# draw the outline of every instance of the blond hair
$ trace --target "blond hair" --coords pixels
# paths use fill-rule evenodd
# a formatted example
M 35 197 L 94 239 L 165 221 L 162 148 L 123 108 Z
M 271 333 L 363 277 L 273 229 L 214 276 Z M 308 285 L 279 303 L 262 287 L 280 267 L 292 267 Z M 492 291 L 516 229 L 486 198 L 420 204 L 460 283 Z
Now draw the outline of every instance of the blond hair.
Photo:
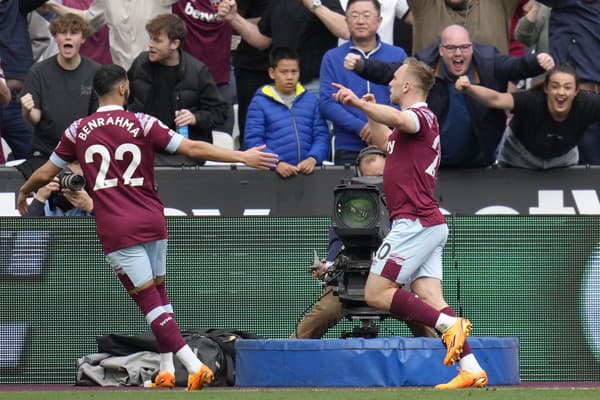
M 408 66 L 407 71 L 416 79 L 415 86 L 422 90 L 424 94 L 427 94 L 434 84 L 435 82 L 435 77 L 434 70 L 430 66 L 423 62 L 418 60 L 413 57 L 409 57 L 404 60 L 403 64 Z

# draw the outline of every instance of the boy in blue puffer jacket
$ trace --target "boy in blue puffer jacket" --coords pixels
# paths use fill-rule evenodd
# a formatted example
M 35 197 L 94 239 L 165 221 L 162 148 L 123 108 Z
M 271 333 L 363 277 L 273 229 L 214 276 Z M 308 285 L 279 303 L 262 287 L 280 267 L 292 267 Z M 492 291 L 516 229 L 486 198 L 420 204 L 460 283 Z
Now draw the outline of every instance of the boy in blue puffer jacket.
M 315 95 L 307 91 L 299 82 L 299 57 L 292 49 L 280 47 L 271 51 L 269 74 L 274 83 L 273 85 L 264 85 L 257 90 L 249 106 L 245 127 L 244 144 L 246 148 L 266 144 L 264 151 L 278 154 L 280 158 L 275 170 L 283 179 L 300 173 L 309 174 L 329 156 L 330 135 L 326 124 L 320 113 L 318 101 Z

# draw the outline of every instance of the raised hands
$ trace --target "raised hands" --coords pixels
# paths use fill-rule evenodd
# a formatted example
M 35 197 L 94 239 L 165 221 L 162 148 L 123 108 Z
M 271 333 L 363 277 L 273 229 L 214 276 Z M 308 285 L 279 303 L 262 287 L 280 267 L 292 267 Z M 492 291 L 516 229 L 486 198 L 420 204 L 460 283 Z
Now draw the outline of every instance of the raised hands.
M 465 75 L 463 75 L 458 78 L 455 83 L 455 87 L 457 91 L 461 92 L 464 90 L 468 89 L 471 85 L 469 78 Z
M 543 69 L 547 71 L 553 68 L 555 65 L 553 57 L 547 53 L 540 53 L 536 56 L 538 64 L 543 68 Z
M 27 93 L 20 98 L 20 102 L 22 107 L 26 112 L 30 113 L 35 107 L 35 103 L 33 97 L 30 93 Z
M 232 19 L 237 12 L 237 4 L 236 0 L 221 0 L 217 6 L 217 16 L 221 19 L 228 21 Z
M 362 70 L 363 64 L 363 60 L 361 56 L 357 54 L 349 53 L 345 56 L 343 65 L 346 70 L 359 72 Z

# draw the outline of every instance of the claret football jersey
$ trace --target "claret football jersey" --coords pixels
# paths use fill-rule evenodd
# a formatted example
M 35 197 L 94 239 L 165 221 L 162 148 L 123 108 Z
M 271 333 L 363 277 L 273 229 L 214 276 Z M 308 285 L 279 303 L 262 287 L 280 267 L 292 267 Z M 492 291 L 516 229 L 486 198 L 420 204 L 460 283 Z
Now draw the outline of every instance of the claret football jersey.
M 413 220 L 418 218 L 423 226 L 431 226 L 445 223 L 445 220 L 434 197 L 434 192 L 440 160 L 440 150 L 439 125 L 436 117 L 425 103 L 418 103 L 404 110 L 415 114 L 419 124 L 419 132 L 412 134 L 402 132 L 395 128 L 388 140 L 387 154 L 383 178 L 383 185 L 389 212 L 391 220 L 406 218 Z
M 50 159 L 56 166 L 63 167 L 68 163 L 78 159 L 80 164 L 93 200 L 97 232 L 105 254 L 137 244 L 167 238 L 166 222 L 164 216 L 163 205 L 156 192 L 154 178 L 154 152 L 158 150 L 175 151 L 183 138 L 171 130 L 154 117 L 145 114 L 128 112 L 117 106 L 103 106 L 95 113 L 73 123 L 65 132 Z

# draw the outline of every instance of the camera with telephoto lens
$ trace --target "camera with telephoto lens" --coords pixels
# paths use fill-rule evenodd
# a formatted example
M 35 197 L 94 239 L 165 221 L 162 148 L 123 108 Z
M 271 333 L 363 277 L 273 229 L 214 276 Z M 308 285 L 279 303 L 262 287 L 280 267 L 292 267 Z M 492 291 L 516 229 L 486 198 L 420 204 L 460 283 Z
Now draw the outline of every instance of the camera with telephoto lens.
M 50 209 L 53 211 L 58 208 L 65 212 L 75 208 L 65 197 L 61 191 L 62 189 L 67 188 L 74 191 L 82 190 L 85 186 L 85 178 L 81 175 L 73 172 L 67 169 L 63 169 L 57 176 L 61 190 L 52 192 L 48 200 Z
M 334 286 L 334 294 L 338 296 L 342 306 L 342 315 L 350 320 L 360 321 L 362 325 L 353 328 L 352 332 L 343 332 L 341 337 L 376 337 L 380 328 L 375 324 L 390 314 L 368 306 L 364 300 L 364 290 L 374 254 L 377 250 L 390 229 L 389 216 L 383 191 L 383 180 L 381 176 L 365 176 L 344 180 L 334 189 L 334 206 L 332 222 L 334 232 L 344 246 L 337 255 L 327 274 L 330 285 Z
M 85 178 L 80 174 L 78 174 L 64 168 L 57 176 L 59 180 L 59 184 L 61 189 L 67 188 L 73 191 L 77 191 L 82 190 L 85 186 Z

